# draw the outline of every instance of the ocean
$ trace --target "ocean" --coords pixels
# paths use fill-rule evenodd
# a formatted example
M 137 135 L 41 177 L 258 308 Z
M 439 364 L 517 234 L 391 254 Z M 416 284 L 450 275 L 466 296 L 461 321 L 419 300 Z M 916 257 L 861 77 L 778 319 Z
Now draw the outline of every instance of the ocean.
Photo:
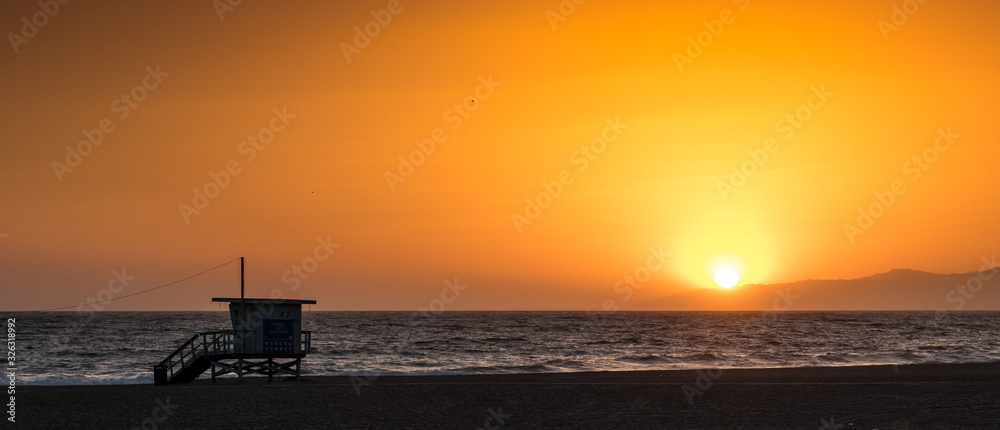
M 312 350 L 302 364 L 303 375 L 390 375 L 507 373 L 830 366 L 885 364 L 990 362 L 1000 360 L 1000 312 L 578 312 L 495 312 L 303 312 L 303 330 L 312 330 Z M 228 312 L 15 312 L 0 316 L 15 319 L 16 383 L 34 385 L 152 384 L 152 367 L 197 332 L 231 329 Z

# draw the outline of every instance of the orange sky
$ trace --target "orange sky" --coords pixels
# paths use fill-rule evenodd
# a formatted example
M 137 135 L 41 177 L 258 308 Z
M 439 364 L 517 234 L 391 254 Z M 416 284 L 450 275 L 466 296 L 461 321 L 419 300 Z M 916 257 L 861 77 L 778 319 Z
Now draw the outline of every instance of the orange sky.
M 694 287 L 712 287 L 710 266 L 737 266 L 744 282 L 767 283 L 813 278 L 853 278 L 902 267 L 945 273 L 972 271 L 1000 248 L 1000 197 L 993 160 L 998 160 L 1000 3 L 983 1 L 927 2 L 886 35 L 882 30 L 905 1 L 666 1 L 584 2 L 572 10 L 556 1 L 462 2 L 458 1 L 266 2 L 247 0 L 229 10 L 209 2 L 69 2 L 49 17 L 36 1 L 3 2 L 0 25 L 9 43 L 0 50 L 3 132 L 0 147 L 0 309 L 23 310 L 73 305 L 100 294 L 123 266 L 133 279 L 109 294 L 119 296 L 160 285 L 241 256 L 247 257 L 247 296 L 266 296 L 275 288 L 288 297 L 317 299 L 322 310 L 414 309 L 429 306 L 456 277 L 463 288 L 446 309 L 597 309 L 606 298 L 623 298 L 615 283 L 648 269 L 650 275 L 628 300 L 646 301 Z M 106 305 L 109 310 L 215 309 L 209 298 L 239 294 L 238 264 L 195 280 Z M 895 181 L 904 188 L 861 235 L 845 233 L 845 223 L 858 224 L 858 209 L 878 202 Z M 309 272 L 290 272 L 315 253 L 318 237 L 340 244 Z M 79 161 L 66 153 L 84 138 L 83 129 L 102 142 Z M 411 172 L 398 161 L 435 139 L 434 147 Z M 233 172 L 217 195 L 208 183 L 228 166 Z M 216 195 L 195 215 L 196 198 L 195 188 Z M 733 186 L 733 167 L 752 170 L 742 186 Z M 367 24 L 375 37 L 346 49 Z M 950 127 L 955 137 L 933 149 L 936 137 Z M 926 153 L 925 171 L 911 160 Z M 526 209 L 526 197 L 547 207 Z

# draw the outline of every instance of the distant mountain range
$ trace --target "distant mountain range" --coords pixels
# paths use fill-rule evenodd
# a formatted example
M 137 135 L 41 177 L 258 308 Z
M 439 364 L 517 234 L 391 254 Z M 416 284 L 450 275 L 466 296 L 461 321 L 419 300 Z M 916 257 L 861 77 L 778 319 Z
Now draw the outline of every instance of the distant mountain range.
M 939 310 L 1000 310 L 1000 267 L 988 271 L 943 275 L 908 269 L 898 269 L 861 278 L 844 280 L 808 280 L 778 284 L 747 284 L 730 289 L 706 288 L 674 294 L 660 299 L 637 303 L 629 309 L 636 310 Z

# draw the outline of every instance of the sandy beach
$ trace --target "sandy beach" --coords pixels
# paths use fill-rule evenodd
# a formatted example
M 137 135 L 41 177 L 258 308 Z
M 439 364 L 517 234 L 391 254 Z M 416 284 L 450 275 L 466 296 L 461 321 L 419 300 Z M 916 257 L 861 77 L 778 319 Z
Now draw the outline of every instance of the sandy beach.
M 885 366 L 777 369 L 751 369 L 492 375 L 427 376 L 335 377 L 307 377 L 301 381 L 255 378 L 241 385 L 232 379 L 161 387 L 150 385 L 82 386 L 21 386 L 17 392 L 17 424 L 23 428 L 143 428 L 174 429 L 207 428 L 231 429 L 302 428 L 412 428 L 507 429 L 570 428 L 770 428 L 849 429 L 1000 428 L 1000 363 L 982 364 Z

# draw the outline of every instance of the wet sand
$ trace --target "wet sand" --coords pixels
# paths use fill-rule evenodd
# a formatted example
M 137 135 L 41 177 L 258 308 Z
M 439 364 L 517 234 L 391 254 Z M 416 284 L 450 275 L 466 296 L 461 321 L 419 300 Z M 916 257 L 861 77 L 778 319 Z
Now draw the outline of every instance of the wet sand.
M 17 423 L 20 428 L 270 429 L 293 428 L 439 429 L 642 428 L 696 429 L 727 428 L 871 429 L 1000 428 L 1000 363 L 983 364 L 882 366 L 776 369 L 750 369 L 447 376 L 305 377 L 302 381 L 256 378 L 242 385 L 229 378 L 212 385 L 208 380 L 173 386 L 133 385 L 103 386 L 20 386 L 17 392 Z

